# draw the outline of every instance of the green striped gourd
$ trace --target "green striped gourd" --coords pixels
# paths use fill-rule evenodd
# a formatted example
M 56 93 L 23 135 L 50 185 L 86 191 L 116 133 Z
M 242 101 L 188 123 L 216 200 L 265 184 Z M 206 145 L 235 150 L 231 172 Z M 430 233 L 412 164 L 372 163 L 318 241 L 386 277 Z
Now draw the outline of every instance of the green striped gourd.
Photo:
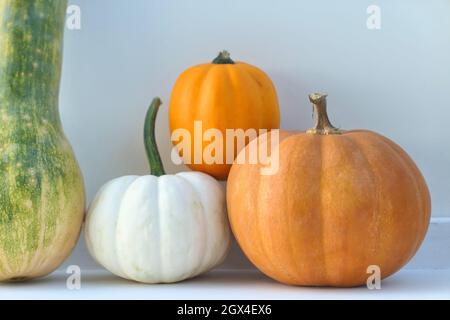
M 0 0 L 0 208 L 0 281 L 10 281 L 30 279 L 46 275 L 56 269 L 69 254 L 75 245 L 78 238 L 83 218 L 85 203 L 83 180 L 71 147 L 63 133 L 58 110 L 58 100 L 61 70 L 63 38 L 67 0 Z

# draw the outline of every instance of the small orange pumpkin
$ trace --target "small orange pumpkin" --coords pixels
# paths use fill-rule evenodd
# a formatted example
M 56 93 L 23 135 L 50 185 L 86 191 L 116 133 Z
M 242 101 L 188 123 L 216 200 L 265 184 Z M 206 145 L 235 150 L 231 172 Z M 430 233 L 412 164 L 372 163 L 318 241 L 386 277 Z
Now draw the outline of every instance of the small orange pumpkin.
M 279 128 L 280 122 L 280 114 L 276 91 L 270 78 L 261 70 L 256 67 L 246 63 L 233 61 L 230 57 L 228 52 L 224 51 L 211 63 L 195 66 L 182 73 L 174 86 L 171 98 L 169 110 L 170 127 L 171 133 L 178 129 L 186 129 L 192 136 L 190 157 L 186 160 L 186 154 L 179 150 L 186 163 L 192 170 L 204 172 L 222 180 L 226 179 L 232 164 L 227 162 L 226 151 L 231 147 L 226 145 L 226 129 L 257 129 L 268 129 Z M 195 150 L 194 136 L 199 137 L 195 133 L 194 121 L 201 121 L 202 132 L 212 129 L 219 129 L 223 137 L 223 160 L 212 163 L 204 158 L 203 152 L 211 141 L 199 141 L 201 154 L 196 162 L 194 158 Z M 236 142 L 231 148 L 236 156 L 239 151 Z M 174 141 L 175 145 L 180 141 Z
M 326 95 L 316 94 L 310 96 L 315 111 L 316 127 L 306 132 L 281 132 L 278 146 L 279 168 L 275 175 L 260 175 L 261 164 L 234 164 L 229 176 L 227 195 L 230 222 L 238 242 L 249 259 L 266 275 L 286 284 L 312 286 L 332 286 L 347 287 L 365 284 L 370 275 L 367 270 L 369 266 L 379 266 L 382 278 L 393 274 L 409 261 L 417 251 L 425 236 L 429 223 L 431 207 L 429 192 L 425 180 L 411 158 L 395 143 L 377 133 L 365 130 L 343 131 L 335 128 L 330 124 L 326 111 Z M 245 149 L 254 148 L 258 142 L 254 140 Z M 268 135 L 261 135 L 258 140 L 268 140 Z

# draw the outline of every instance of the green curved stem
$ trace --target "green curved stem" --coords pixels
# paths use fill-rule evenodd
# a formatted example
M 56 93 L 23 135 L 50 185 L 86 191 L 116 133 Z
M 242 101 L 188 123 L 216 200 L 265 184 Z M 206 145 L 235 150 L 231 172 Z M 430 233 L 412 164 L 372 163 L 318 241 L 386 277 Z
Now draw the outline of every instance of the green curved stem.
M 165 175 L 164 167 L 159 153 L 156 141 L 155 134 L 155 126 L 157 115 L 159 108 L 162 104 L 161 98 L 154 98 L 149 108 L 145 119 L 144 130 L 144 142 L 146 150 L 148 160 L 152 175 L 159 177 Z
M 218 57 L 215 58 L 212 63 L 215 64 L 235 64 L 235 62 L 230 58 L 230 54 L 228 51 L 224 50 L 223 51 L 219 53 Z

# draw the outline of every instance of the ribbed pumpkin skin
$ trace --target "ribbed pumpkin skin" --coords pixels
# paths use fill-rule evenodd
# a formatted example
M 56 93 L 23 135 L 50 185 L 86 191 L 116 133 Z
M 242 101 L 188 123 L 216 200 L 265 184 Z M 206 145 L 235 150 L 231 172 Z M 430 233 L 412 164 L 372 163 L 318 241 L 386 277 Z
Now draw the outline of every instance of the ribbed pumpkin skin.
M 17 0 L 1 0 L 0 5 L 0 189 L 0 281 L 22 280 L 43 276 L 55 270 L 72 250 L 78 238 L 84 213 L 84 190 L 82 177 L 71 147 L 65 137 L 60 122 L 58 108 L 58 101 L 62 54 L 63 35 L 67 2 L 63 0 L 35 0 L 31 1 Z
M 258 165 L 234 165 L 229 176 L 227 193 L 229 216 L 233 231 L 241 247 L 249 259 L 265 274 L 281 282 L 294 285 L 351 287 L 365 284 L 369 276 L 366 272 L 369 265 L 379 265 L 383 278 L 393 274 L 409 261 L 418 249 L 425 236 L 429 222 L 431 209 L 430 196 L 424 179 L 413 161 L 399 146 L 381 135 L 368 131 L 350 131 L 340 135 L 318 135 L 302 133 L 282 133 L 280 145 L 280 165 L 278 173 L 272 176 L 261 176 Z M 255 140 L 247 148 L 255 145 Z
M 277 95 L 273 84 L 269 77 L 261 70 L 246 63 L 238 62 L 234 64 L 204 64 L 193 67 L 181 74 L 174 87 L 172 93 L 169 112 L 170 124 L 170 129 L 172 133 L 177 129 L 186 129 L 191 133 L 192 141 L 192 164 L 187 164 L 191 169 L 209 174 L 218 179 L 225 180 L 227 177 L 232 164 L 226 164 L 226 143 L 224 143 L 224 157 L 223 164 L 208 164 L 204 161 L 200 164 L 194 164 L 194 121 L 202 121 L 203 132 L 209 129 L 219 129 L 222 133 L 225 141 L 226 129 L 270 129 L 279 128 L 280 122 L 280 115 Z M 203 142 L 203 151 L 210 142 Z

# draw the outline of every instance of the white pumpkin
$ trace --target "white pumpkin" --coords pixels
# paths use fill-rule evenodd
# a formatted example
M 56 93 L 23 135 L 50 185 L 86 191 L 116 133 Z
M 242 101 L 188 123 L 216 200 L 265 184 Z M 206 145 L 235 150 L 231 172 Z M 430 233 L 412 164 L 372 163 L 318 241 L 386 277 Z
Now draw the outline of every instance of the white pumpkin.
M 195 172 L 185 172 L 174 175 L 165 175 L 161 163 L 154 140 L 154 123 L 160 103 L 158 99 L 153 102 L 146 119 L 146 130 L 150 130 L 150 137 L 145 136 L 147 151 L 152 169 L 159 176 L 126 176 L 111 181 L 100 189 L 89 209 L 85 226 L 85 235 L 88 248 L 95 260 L 113 273 L 123 278 L 146 283 L 172 283 L 194 277 L 212 269 L 224 260 L 229 250 L 231 236 L 226 213 L 225 189 L 214 179 L 206 174 Z

